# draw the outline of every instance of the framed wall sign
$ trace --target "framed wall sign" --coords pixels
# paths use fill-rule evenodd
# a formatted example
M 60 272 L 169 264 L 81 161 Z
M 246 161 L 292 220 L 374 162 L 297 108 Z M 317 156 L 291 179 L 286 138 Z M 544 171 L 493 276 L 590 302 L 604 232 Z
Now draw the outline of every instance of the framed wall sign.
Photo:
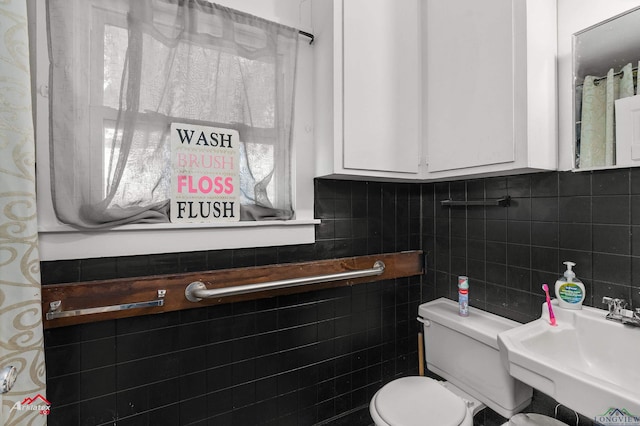
M 240 220 L 239 182 L 239 134 L 237 130 L 181 123 L 171 123 L 171 152 L 172 160 L 171 203 L 170 214 L 171 222 L 190 223 L 202 223 Z

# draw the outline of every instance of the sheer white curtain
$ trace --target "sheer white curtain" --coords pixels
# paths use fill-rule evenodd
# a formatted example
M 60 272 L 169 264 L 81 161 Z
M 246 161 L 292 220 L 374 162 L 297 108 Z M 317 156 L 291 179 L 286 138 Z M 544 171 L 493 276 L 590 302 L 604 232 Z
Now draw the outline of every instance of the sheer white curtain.
M 25 0 L 10 0 L 0 2 L 0 82 L 0 205 L 0 370 L 11 365 L 17 369 L 18 376 L 14 386 L 8 393 L 0 396 L 0 426 L 46 425 L 46 414 L 32 410 L 22 401 L 36 399 L 40 405 L 45 395 L 45 366 L 42 324 L 40 274 L 36 216 L 35 175 L 35 154 L 30 85 L 29 49 L 26 4 Z
M 586 76 L 583 86 L 579 158 L 579 167 L 584 168 L 615 165 L 615 120 L 614 101 L 618 99 L 634 95 L 634 86 L 632 64 L 627 64 L 618 76 L 611 68 L 606 77 Z
M 47 2 L 51 67 L 50 108 L 51 121 L 50 132 L 51 177 L 54 208 L 60 221 L 82 228 L 100 228 L 133 222 L 165 222 L 169 220 L 170 172 L 170 122 L 188 123 L 234 129 L 239 132 L 241 141 L 241 216 L 243 220 L 288 219 L 293 216 L 291 196 L 290 152 L 298 30 L 201 0 L 51 0 Z

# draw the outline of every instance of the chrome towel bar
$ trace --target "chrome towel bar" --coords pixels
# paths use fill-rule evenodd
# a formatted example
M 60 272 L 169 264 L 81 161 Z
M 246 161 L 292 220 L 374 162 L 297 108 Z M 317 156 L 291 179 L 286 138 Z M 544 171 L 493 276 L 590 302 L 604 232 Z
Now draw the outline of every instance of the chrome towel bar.
M 510 196 L 506 196 L 498 199 L 476 200 L 465 201 L 463 200 L 453 200 L 449 199 L 440 201 L 442 207 L 447 207 L 482 206 L 495 206 L 508 207 L 510 206 L 511 198 Z
M 236 295 L 251 293 L 267 290 L 279 289 L 304 285 L 328 282 L 352 279 L 364 277 L 381 275 L 385 269 L 385 264 L 379 260 L 374 263 L 372 268 L 368 269 L 342 272 L 323 275 L 295 278 L 252 284 L 212 289 L 207 289 L 205 284 L 199 280 L 191 283 L 186 287 L 185 292 L 186 299 L 192 302 L 196 302 L 206 299 Z
M 117 305 L 79 309 L 66 311 L 62 311 L 62 300 L 57 300 L 49 303 L 50 310 L 46 314 L 46 319 L 51 320 L 59 318 L 72 317 L 76 316 L 118 311 L 138 308 L 155 307 L 164 306 L 164 298 L 166 294 L 166 290 L 158 290 L 158 299 L 150 301 L 137 302 Z

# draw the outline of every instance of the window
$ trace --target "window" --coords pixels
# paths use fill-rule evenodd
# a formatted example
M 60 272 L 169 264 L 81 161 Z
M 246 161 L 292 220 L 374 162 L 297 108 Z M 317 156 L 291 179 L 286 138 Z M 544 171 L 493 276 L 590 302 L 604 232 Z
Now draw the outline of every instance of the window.
M 168 54 L 175 55 L 184 54 L 186 59 L 171 62 L 172 71 L 195 80 L 195 85 L 175 84 L 168 90 L 160 90 L 162 100 L 151 90 L 141 90 L 133 102 L 138 102 L 134 131 L 119 125 L 123 114 L 119 107 L 132 98 L 120 99 L 120 89 L 136 77 L 122 72 L 127 66 L 127 53 L 132 49 L 127 24 L 128 1 L 107 2 L 109 10 L 97 6 L 98 2 L 78 1 L 67 12 L 72 22 L 87 21 L 91 36 L 84 38 L 73 35 L 74 57 L 65 65 L 74 72 L 84 66 L 75 55 L 78 51 L 88 53 L 89 73 L 80 72 L 80 86 L 88 90 L 69 90 L 75 98 L 84 96 L 88 105 L 86 116 L 80 111 L 64 129 L 80 129 L 88 134 L 86 145 L 91 148 L 56 154 L 76 165 L 79 160 L 92 165 L 73 180 L 54 182 L 54 193 L 72 188 L 72 195 L 52 204 L 47 193 L 50 160 L 47 156 L 48 115 L 60 112 L 54 95 L 52 111 L 48 111 L 46 99 L 37 95 L 38 203 L 43 259 L 70 258 L 290 244 L 313 241 L 311 151 L 312 136 L 309 131 L 310 104 L 312 51 L 304 43 L 300 43 L 298 64 L 301 68 L 296 81 L 296 114 L 304 120 L 294 128 L 294 171 L 296 220 L 232 224 L 216 224 L 204 226 L 162 223 L 118 226 L 107 231 L 87 230 L 81 232 L 56 220 L 52 212 L 66 209 L 68 200 L 80 195 L 98 203 L 98 208 L 115 206 L 125 209 L 153 206 L 152 219 L 163 215 L 169 187 L 169 145 L 155 143 L 165 136 L 163 120 L 185 120 L 198 124 L 213 124 L 221 127 L 234 125 L 247 135 L 243 148 L 245 173 L 256 182 L 265 181 L 265 185 L 243 184 L 243 202 L 250 202 L 256 198 L 253 188 L 264 187 L 264 194 L 277 205 L 288 196 L 282 188 L 288 184 L 282 179 L 268 179 L 273 167 L 288 166 L 289 160 L 279 152 L 278 133 L 273 124 L 278 112 L 273 101 L 278 85 L 249 100 L 235 94 L 281 79 L 274 65 L 249 55 L 225 61 L 221 38 L 224 25 L 215 20 L 198 21 L 200 28 Z M 142 38 L 140 45 L 163 45 L 158 40 L 174 37 L 176 29 L 169 19 L 171 14 L 155 13 L 153 23 L 155 34 Z M 39 82 L 48 81 L 45 34 L 36 31 L 36 92 L 47 94 Z M 143 85 L 164 87 L 168 83 L 158 77 L 166 63 L 158 52 L 142 67 Z M 248 50 L 267 42 L 260 32 L 239 22 L 236 40 Z M 222 90 L 209 84 L 214 67 L 225 74 L 236 72 L 244 80 L 242 85 L 228 85 Z M 36 2 L 36 23 L 44 19 L 44 3 Z M 237 105 L 220 107 L 221 102 L 206 102 L 215 96 Z M 80 241 L 93 249 L 70 249 Z M 78 190 L 78 180 L 89 182 L 86 189 Z M 189 240 L 188 247 L 175 245 L 175 240 Z M 123 168 L 122 148 L 129 152 Z M 176 7 L 167 2 L 163 7 Z M 144 220 L 154 222 L 167 222 L 163 220 Z M 112 187 L 117 180 L 123 184 Z M 109 204 L 99 203 L 107 198 Z

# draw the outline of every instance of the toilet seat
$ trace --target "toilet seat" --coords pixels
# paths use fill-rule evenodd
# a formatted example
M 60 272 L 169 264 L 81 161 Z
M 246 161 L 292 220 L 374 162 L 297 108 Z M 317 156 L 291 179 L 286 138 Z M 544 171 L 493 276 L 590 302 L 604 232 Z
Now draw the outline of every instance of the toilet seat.
M 410 376 L 391 381 L 381 388 L 373 397 L 370 403 L 370 413 L 376 425 L 383 426 L 422 426 L 427 425 L 450 426 L 473 426 L 473 414 L 470 408 L 473 403 L 456 394 L 446 387 L 445 383 L 423 376 Z M 555 419 L 543 415 L 530 413 L 519 413 L 502 426 L 566 426 L 566 424 Z
M 370 405 L 372 416 L 387 425 L 420 426 L 427 424 L 443 426 L 461 426 L 466 417 L 472 417 L 469 413 L 464 400 L 447 389 L 439 382 L 431 378 L 419 376 L 412 376 L 398 379 L 388 383 L 375 394 Z

